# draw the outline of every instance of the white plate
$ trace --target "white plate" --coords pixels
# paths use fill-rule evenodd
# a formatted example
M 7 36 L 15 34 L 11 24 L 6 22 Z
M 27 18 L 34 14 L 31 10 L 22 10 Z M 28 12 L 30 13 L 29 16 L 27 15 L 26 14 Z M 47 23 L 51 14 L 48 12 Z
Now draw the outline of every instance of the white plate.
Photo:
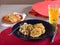
M 24 18 L 20 21 L 23 21 L 25 19 L 26 15 L 27 14 L 23 13 L 13 12 L 13 14 L 19 14 Z M 8 24 L 3 22 L 2 21 L 1 26 L 6 27 L 11 27 L 15 24 Z

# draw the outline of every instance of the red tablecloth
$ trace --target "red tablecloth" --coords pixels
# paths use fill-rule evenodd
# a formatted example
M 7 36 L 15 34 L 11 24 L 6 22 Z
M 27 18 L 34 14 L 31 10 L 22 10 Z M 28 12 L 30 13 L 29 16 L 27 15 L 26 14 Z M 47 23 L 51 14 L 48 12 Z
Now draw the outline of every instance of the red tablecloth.
M 18 38 L 15 36 L 14 35 L 8 36 L 8 33 L 10 33 L 12 28 L 10 27 L 1 32 L 0 37 L 0 45 L 60 45 L 60 25 L 58 25 L 58 32 L 55 38 L 55 42 L 53 43 L 50 42 L 50 38 L 48 38 L 41 40 L 34 41 L 24 40 L 20 38 Z

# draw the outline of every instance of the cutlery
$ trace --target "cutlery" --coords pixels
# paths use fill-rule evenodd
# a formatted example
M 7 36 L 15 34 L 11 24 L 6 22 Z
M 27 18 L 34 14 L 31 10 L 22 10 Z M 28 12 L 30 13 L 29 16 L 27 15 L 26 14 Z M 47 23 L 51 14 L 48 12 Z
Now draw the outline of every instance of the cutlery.
M 13 34 L 20 26 L 20 25 L 8 34 L 9 36 Z
M 55 37 L 57 33 L 58 29 L 58 27 L 57 27 L 52 38 L 51 42 L 54 43 Z

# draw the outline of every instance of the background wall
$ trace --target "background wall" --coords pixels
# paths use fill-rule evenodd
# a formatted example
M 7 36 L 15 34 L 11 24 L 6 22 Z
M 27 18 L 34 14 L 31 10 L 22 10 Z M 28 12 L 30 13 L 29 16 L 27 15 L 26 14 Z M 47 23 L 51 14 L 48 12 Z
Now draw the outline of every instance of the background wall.
M 0 0 L 0 4 L 31 4 L 42 1 L 44 0 Z

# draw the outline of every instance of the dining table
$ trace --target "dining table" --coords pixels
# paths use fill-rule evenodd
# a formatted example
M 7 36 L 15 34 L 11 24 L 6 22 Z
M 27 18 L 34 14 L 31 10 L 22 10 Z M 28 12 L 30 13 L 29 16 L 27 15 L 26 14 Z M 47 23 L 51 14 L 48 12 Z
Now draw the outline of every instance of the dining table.
M 26 18 L 24 20 L 32 19 L 36 19 L 43 20 L 49 22 L 49 19 L 48 18 L 40 17 L 42 16 L 37 17 L 30 14 L 29 13 L 29 12 L 32 8 L 34 10 L 38 13 L 42 15 L 46 15 L 47 13 L 47 4 L 52 2 L 47 2 L 43 1 L 45 2 L 39 2 L 35 4 L 1 4 L 0 7 L 0 45 L 59 45 L 60 43 L 59 44 L 60 39 L 59 35 L 60 35 L 59 31 L 60 33 L 60 19 L 59 17 L 58 24 L 58 32 L 54 43 L 51 43 L 50 39 L 48 38 L 45 39 L 41 41 L 40 40 L 36 41 L 25 40 L 21 39 L 18 38 L 13 35 L 9 36 L 8 35 L 11 31 L 13 26 L 6 26 L 2 24 L 4 24 L 1 20 L 4 15 L 15 12 L 21 13 L 25 13 L 26 14 Z M 45 4 L 46 2 L 46 6 Z M 57 2 L 56 1 L 56 3 L 57 3 Z M 60 4 L 60 3 L 59 2 L 59 4 Z M 38 6 L 38 4 L 39 4 L 39 5 Z M 42 4 L 44 5 L 41 5 Z M 37 6 L 36 7 L 36 5 L 37 5 Z M 46 9 L 45 10 L 45 8 L 46 8 Z M 35 10 L 35 9 L 36 9 L 37 10 Z M 44 12 L 44 13 L 43 14 L 43 12 Z

